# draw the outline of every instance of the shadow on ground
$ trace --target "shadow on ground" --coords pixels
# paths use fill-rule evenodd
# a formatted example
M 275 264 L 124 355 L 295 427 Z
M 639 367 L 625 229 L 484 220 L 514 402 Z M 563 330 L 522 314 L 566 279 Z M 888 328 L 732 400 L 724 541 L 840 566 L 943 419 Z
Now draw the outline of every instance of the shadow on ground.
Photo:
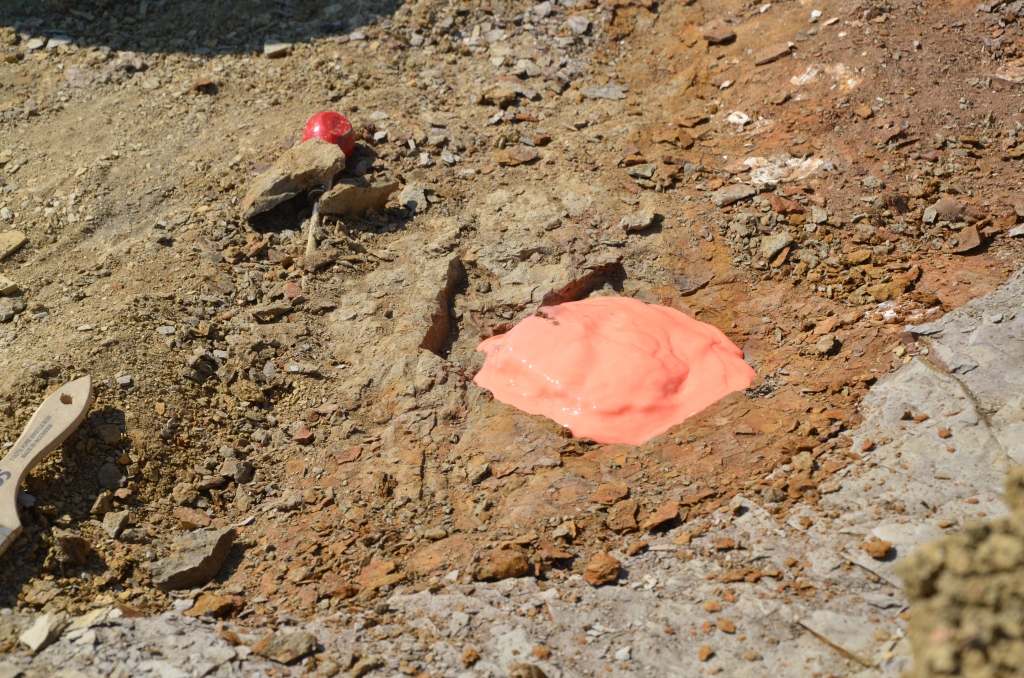
M 70 38 L 79 47 L 108 47 L 114 50 L 163 53 L 184 52 L 199 56 L 260 51 L 266 42 L 295 42 L 317 37 L 346 34 L 396 10 L 402 3 L 398 0 L 345 0 L 318 2 L 303 0 L 131 0 L 0 0 L 0 26 L 11 26 L 26 39 Z

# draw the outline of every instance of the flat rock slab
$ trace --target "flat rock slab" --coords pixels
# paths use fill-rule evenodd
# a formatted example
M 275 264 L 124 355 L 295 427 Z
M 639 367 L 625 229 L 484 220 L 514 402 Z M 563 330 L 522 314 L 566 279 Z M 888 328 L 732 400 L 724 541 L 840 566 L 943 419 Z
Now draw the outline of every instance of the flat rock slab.
M 726 25 L 716 25 L 704 30 L 703 37 L 708 43 L 714 45 L 719 45 L 731 42 L 736 39 L 736 33 L 732 28 Z
M 615 101 L 625 99 L 628 88 L 623 86 L 612 84 L 608 84 L 601 86 L 596 86 L 589 88 L 582 93 L 587 99 L 603 99 Z
M 15 293 L 19 289 L 17 283 L 2 275 L 0 275 L 0 295 L 7 295 Z
M 279 633 L 273 633 L 265 637 L 250 648 L 254 653 L 280 663 L 289 664 L 298 660 L 307 655 L 316 651 L 318 644 L 316 637 L 311 632 L 300 631 L 289 634 Z
M 345 166 L 345 155 L 338 146 L 316 139 L 312 139 L 285 152 L 271 168 L 258 177 L 245 196 L 241 205 L 243 216 L 247 219 L 266 211 L 303 192 L 320 185 L 340 172 Z
M 842 653 L 866 666 L 873 665 L 872 656 L 877 645 L 874 635 L 875 625 L 863 618 L 849 616 L 826 610 L 817 610 L 808 617 L 800 621 L 801 625 L 813 633 L 819 638 Z
M 391 182 L 377 186 L 360 186 L 349 183 L 339 183 L 321 197 L 320 202 L 320 213 L 338 215 L 362 213 L 371 210 L 379 211 L 383 209 L 391 195 L 398 191 L 399 182 Z
M 229 528 L 213 531 L 196 531 L 187 533 L 175 541 L 171 548 L 171 555 L 150 565 L 150 572 L 155 586 L 165 591 L 197 587 L 205 584 L 216 575 L 227 556 L 236 536 L 235 528 Z
M 47 613 L 38 617 L 33 625 L 18 638 L 31 652 L 36 653 L 44 649 L 58 638 L 68 623 L 67 616 L 63 613 Z
M 720 207 L 730 205 L 737 202 L 751 197 L 757 194 L 757 189 L 752 186 L 744 184 L 734 184 L 722 188 L 710 194 L 710 198 L 715 205 Z
M 634 213 L 623 218 L 620 222 L 619 226 L 627 232 L 641 231 L 644 230 L 652 225 L 655 217 L 653 213 L 647 210 Z
M 17 231 L 7 231 L 0 234 L 0 260 L 4 259 L 12 254 L 25 244 L 28 240 L 26 236 L 22 233 Z
M 755 59 L 755 65 L 760 66 L 769 64 L 785 56 L 789 55 L 792 50 L 792 45 L 789 43 L 783 43 L 768 48 L 757 55 Z

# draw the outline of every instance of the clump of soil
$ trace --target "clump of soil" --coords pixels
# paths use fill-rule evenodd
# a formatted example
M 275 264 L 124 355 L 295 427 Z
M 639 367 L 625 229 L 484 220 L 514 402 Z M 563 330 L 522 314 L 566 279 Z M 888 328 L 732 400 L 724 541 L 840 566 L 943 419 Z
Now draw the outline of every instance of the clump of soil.
M 1024 661 L 1024 503 L 1024 468 L 1018 466 L 1008 475 L 1005 499 L 1013 512 L 1009 517 L 990 522 L 976 521 L 967 524 L 963 532 L 925 545 L 903 562 L 901 569 L 914 611 L 908 631 L 917 664 L 906 678 L 956 675 L 998 678 L 1020 676 Z

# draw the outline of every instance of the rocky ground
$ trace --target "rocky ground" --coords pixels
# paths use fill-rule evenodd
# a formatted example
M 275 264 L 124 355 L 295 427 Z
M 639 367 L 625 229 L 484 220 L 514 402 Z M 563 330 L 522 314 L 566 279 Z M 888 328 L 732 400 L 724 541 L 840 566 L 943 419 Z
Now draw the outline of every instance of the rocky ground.
M 44 395 L 75 376 L 93 375 L 96 399 L 87 422 L 28 477 L 20 499 L 24 531 L 0 570 L 0 672 L 74 675 L 394 675 L 895 675 L 910 666 L 906 601 L 895 560 L 979 514 L 999 516 L 1004 472 L 1020 461 L 1020 324 L 1021 198 L 1021 3 L 653 3 L 648 0 L 441 3 L 149 2 L 6 2 L 0 42 L 0 438 L 9 448 Z M 625 295 L 674 307 L 726 331 L 758 373 L 754 384 L 639 448 L 571 439 L 556 424 L 498 404 L 471 382 L 482 361 L 474 346 L 547 304 L 601 294 Z M 352 117 L 358 148 L 335 181 L 373 203 L 369 211 L 326 214 L 309 242 L 310 205 L 303 193 L 249 219 L 248 190 L 296 154 L 303 121 L 327 107 Z

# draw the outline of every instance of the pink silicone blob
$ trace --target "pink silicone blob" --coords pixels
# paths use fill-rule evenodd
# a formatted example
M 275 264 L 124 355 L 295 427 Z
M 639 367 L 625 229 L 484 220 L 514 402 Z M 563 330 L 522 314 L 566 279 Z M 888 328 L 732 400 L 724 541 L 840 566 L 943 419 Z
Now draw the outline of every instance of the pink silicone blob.
M 627 297 L 597 297 L 540 309 L 544 316 L 528 316 L 507 333 L 483 341 L 476 349 L 486 354 L 484 366 L 474 379 L 476 384 L 491 391 L 496 399 L 531 414 L 542 415 L 568 427 L 574 436 L 589 438 L 601 444 L 622 443 L 640 445 L 731 393 L 748 387 L 755 373 L 744 360 L 742 353 L 720 330 L 668 307 L 650 305 Z

